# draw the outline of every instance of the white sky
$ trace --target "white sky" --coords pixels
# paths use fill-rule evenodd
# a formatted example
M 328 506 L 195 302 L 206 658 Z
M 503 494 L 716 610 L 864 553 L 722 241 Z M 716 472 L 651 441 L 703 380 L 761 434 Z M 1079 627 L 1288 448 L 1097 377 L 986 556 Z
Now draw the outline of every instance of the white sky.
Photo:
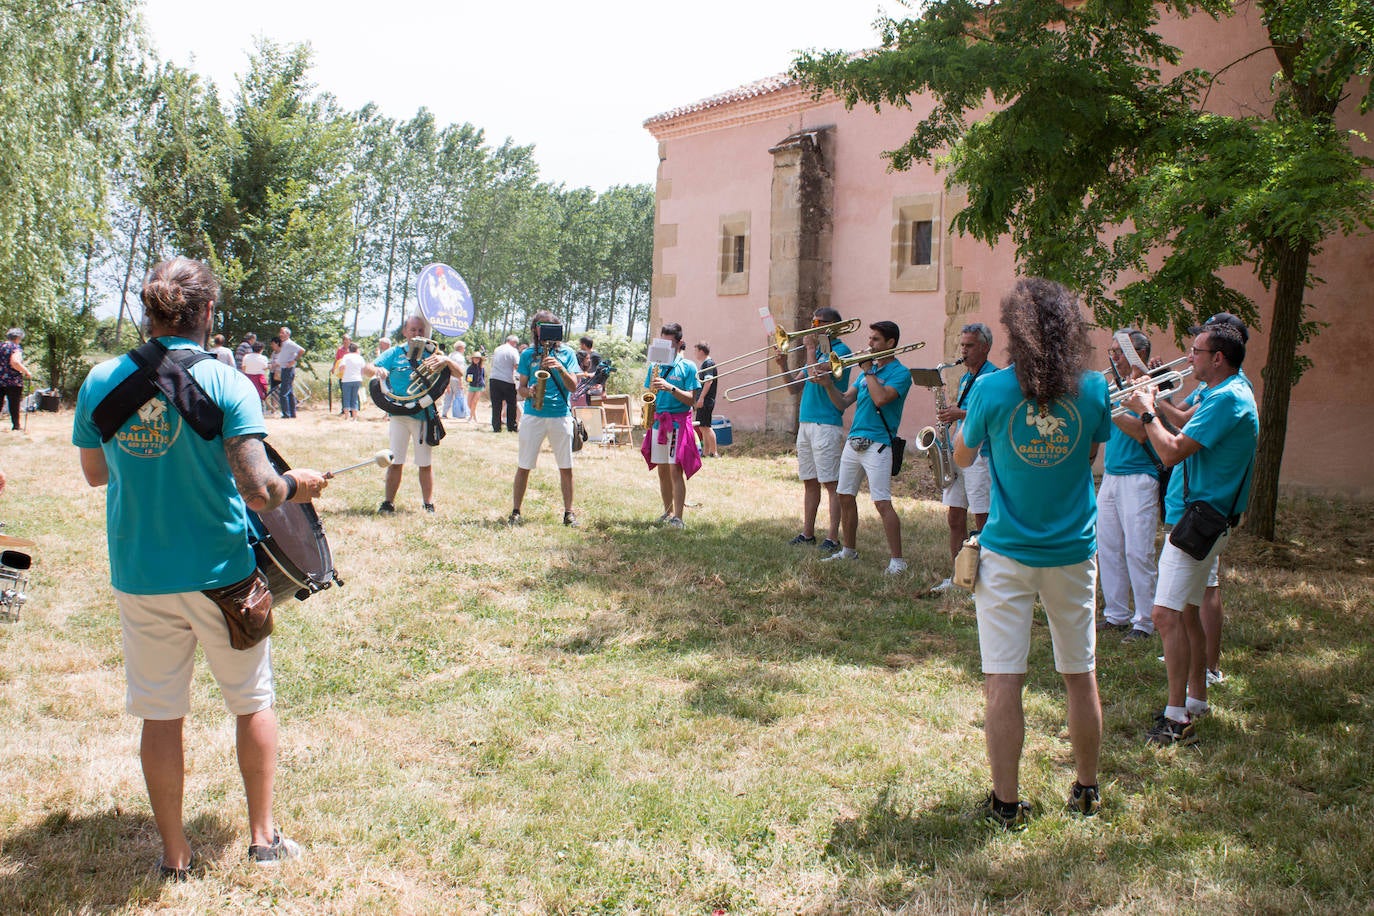
M 280 44 L 308 42 L 314 51 L 314 82 L 351 110 L 373 101 L 388 115 L 403 121 L 423 106 L 434 112 L 440 125 L 467 121 L 486 130 L 489 143 L 498 144 L 508 136 L 521 145 L 533 144 L 543 179 L 601 191 L 615 184 L 654 182 L 657 164 L 656 145 L 641 123 L 652 115 L 786 70 L 799 49 L 865 48 L 878 43 L 872 24 L 880 12 L 903 14 L 902 0 L 691 0 L 682 4 L 642 0 L 527 0 L 511 2 L 392 0 L 386 3 L 328 2 L 321 0 L 240 0 L 230 3 L 188 3 L 183 0 L 144 0 L 144 21 L 159 55 L 215 81 L 227 101 L 234 93 L 256 37 L 265 37 Z

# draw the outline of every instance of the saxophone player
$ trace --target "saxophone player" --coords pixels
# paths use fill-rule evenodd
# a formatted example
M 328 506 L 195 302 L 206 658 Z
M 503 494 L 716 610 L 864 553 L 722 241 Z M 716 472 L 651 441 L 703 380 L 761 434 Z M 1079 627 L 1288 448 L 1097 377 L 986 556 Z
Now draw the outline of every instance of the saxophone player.
M 534 315 L 531 327 L 534 343 L 520 354 L 516 370 L 518 396 L 525 398 L 523 419 L 518 429 L 519 443 L 518 464 L 513 483 L 513 507 L 508 517 L 510 525 L 522 524 L 521 509 L 531 470 L 535 467 L 542 444 L 548 439 L 559 472 L 563 511 L 562 521 L 565 526 L 578 527 L 573 507 L 572 435 L 573 423 L 570 395 L 577 383 L 578 361 L 573 351 L 563 343 L 563 326 L 557 317 L 549 310 L 540 310 Z
M 942 504 L 947 507 L 951 566 L 968 534 L 968 512 L 973 512 L 977 531 L 986 525 L 990 504 L 990 476 L 988 468 L 988 451 L 985 444 L 971 465 L 961 468 L 953 483 L 943 491 Z M 954 442 L 967 412 L 967 403 L 974 385 L 980 378 L 989 375 L 999 368 L 988 360 L 993 340 L 992 330 L 984 323 L 971 323 L 961 329 L 960 350 L 965 371 L 958 384 L 955 404 L 937 412 L 938 420 L 949 428 L 950 439 Z M 953 587 L 952 578 L 947 577 L 931 591 L 943 592 Z

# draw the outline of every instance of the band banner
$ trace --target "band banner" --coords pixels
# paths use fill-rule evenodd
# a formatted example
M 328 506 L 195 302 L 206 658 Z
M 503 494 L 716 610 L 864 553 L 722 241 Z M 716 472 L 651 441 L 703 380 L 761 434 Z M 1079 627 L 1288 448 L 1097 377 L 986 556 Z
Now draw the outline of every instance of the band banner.
M 432 326 L 434 331 L 450 337 L 461 337 L 471 326 L 475 313 L 474 303 L 465 281 L 454 269 L 441 263 L 435 263 L 424 267 L 417 279 L 417 300 L 422 313 Z

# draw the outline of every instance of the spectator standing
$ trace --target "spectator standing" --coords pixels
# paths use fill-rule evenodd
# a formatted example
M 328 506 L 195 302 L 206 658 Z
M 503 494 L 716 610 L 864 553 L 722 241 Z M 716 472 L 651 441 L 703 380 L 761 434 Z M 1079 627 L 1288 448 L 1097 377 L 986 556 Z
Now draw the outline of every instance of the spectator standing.
M 211 340 L 211 347 L 209 350 L 215 357 L 219 361 L 231 367 L 236 367 L 234 353 L 225 344 L 225 337 L 221 334 L 215 334 Z
M 16 431 L 20 429 L 20 413 L 24 380 L 32 378 L 32 374 L 22 360 L 22 342 L 26 333 L 18 327 L 9 329 L 4 343 L 0 345 L 0 388 L 8 402 L 9 410 L 12 422 L 12 430 Z
M 279 337 L 281 344 L 279 362 L 281 381 L 280 404 L 282 418 L 296 418 L 296 400 L 294 392 L 294 379 L 299 357 L 305 352 L 304 348 L 291 339 L 291 330 L 282 326 Z
M 242 362 L 244 357 L 249 353 L 253 351 L 253 344 L 259 342 L 256 333 L 250 331 L 244 335 L 243 339 L 235 349 L 234 354 L 234 360 L 236 368 L 242 369 Z
M 360 406 L 360 390 L 366 361 L 361 354 L 357 344 L 350 342 L 347 350 L 339 361 L 341 369 L 341 399 L 345 417 L 356 422 Z
M 489 374 L 489 382 L 491 405 L 491 421 L 494 432 L 501 432 L 503 412 L 506 429 L 512 432 L 518 432 L 517 395 L 515 376 L 520 356 L 519 338 L 510 334 L 503 344 L 493 352 Z
M 715 458 L 719 457 L 718 448 L 713 428 L 713 412 L 716 400 L 717 380 L 716 362 L 710 357 L 710 347 L 708 342 L 703 341 L 695 345 L 695 353 L 698 366 L 698 374 L 701 386 L 695 404 L 695 427 L 701 441 L 703 457 Z
M 269 358 L 263 354 L 263 346 L 259 341 L 254 341 L 251 346 L 250 352 L 242 358 L 242 371 L 254 385 L 260 399 L 266 398 L 268 390 L 267 374 L 269 370 Z
M 476 412 L 481 393 L 485 390 L 486 382 L 485 357 L 480 351 L 473 353 L 469 360 L 465 376 L 467 384 L 468 419 L 474 426 L 477 422 Z
M 468 419 L 469 413 L 467 406 L 466 385 L 467 362 L 466 355 L 466 342 L 457 340 L 449 357 L 452 373 L 444 404 L 443 416 L 461 420 Z

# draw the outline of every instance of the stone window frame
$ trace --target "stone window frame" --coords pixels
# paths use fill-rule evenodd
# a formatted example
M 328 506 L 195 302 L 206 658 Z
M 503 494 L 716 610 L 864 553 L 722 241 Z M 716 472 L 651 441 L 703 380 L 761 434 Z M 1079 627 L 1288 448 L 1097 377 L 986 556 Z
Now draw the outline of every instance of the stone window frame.
M 892 207 L 892 224 L 890 262 L 890 292 L 926 292 L 939 290 L 939 267 L 942 244 L 941 195 L 938 191 L 894 197 Z M 926 264 L 913 264 L 917 227 L 921 223 L 930 223 L 930 262 Z
M 719 221 L 719 239 L 717 249 L 718 260 L 717 269 L 717 295 L 743 295 L 749 293 L 749 277 L 751 262 L 751 235 L 750 231 L 751 215 L 749 211 L 740 211 L 721 215 Z M 736 270 L 742 261 L 742 270 Z

